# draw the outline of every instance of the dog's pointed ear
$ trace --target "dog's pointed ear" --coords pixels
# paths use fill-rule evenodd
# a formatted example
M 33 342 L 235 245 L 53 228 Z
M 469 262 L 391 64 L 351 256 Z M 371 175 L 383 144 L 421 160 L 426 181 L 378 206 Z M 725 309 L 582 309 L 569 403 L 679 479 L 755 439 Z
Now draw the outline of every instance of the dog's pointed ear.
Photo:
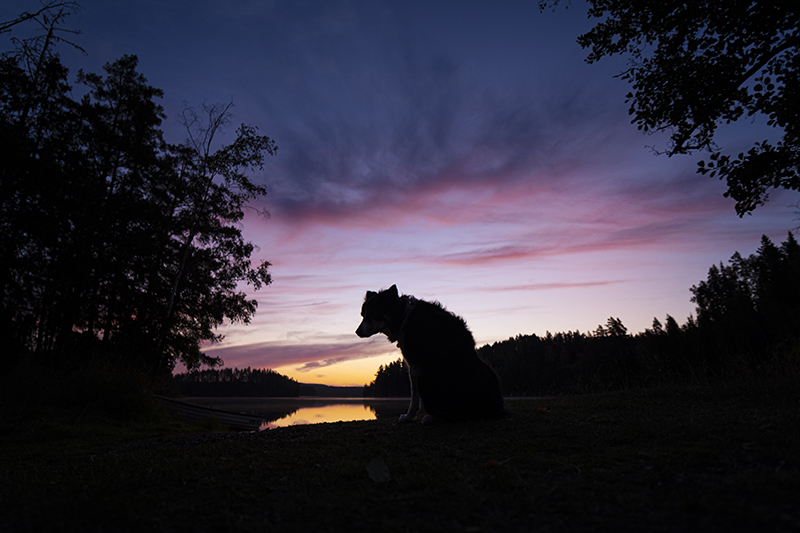
M 365 301 L 366 301 L 374 297 L 375 296 L 377 296 L 377 293 L 372 291 L 367 290 L 365 297 Z
M 388 293 L 394 297 L 398 297 L 398 290 L 395 284 L 393 284 L 387 291 Z

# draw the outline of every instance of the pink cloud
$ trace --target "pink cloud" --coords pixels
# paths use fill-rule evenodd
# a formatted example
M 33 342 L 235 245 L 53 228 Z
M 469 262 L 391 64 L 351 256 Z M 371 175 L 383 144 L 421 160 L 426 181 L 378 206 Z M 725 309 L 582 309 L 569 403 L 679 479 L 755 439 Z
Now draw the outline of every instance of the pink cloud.
M 356 338 L 353 333 L 353 341 L 334 340 L 326 343 L 271 341 L 225 347 L 216 347 L 205 350 L 208 355 L 221 358 L 227 367 L 275 368 L 293 366 L 299 371 L 307 371 L 347 361 L 375 357 L 396 349 L 381 337 L 365 340 Z
M 538 284 L 499 286 L 488 288 L 481 288 L 477 289 L 485 292 L 508 291 L 530 291 L 553 290 L 572 288 L 583 288 L 603 286 L 615 284 L 624 283 L 624 280 L 613 280 L 609 281 L 579 282 L 544 283 Z

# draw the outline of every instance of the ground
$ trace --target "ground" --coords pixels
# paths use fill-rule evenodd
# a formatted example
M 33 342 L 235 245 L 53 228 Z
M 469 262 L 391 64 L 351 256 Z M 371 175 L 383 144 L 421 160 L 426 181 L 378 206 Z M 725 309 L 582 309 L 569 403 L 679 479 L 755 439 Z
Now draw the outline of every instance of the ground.
M 696 531 L 800 531 L 800 389 L 795 385 L 741 384 L 660 387 L 581 396 L 508 402 L 509 414 L 499 421 L 423 425 L 397 423 L 390 419 L 281 428 L 260 433 L 228 433 L 174 425 L 140 428 L 39 420 L 0 439 L 0 530 L 5 531 Z

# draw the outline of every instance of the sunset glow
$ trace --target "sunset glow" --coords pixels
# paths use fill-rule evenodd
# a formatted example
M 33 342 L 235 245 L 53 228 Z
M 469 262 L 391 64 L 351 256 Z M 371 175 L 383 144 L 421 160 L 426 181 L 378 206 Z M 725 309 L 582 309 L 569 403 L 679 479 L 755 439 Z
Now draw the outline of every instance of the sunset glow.
M 278 153 L 250 175 L 269 192 L 253 206 L 270 212 L 268 219 L 251 210 L 243 222 L 245 237 L 259 247 L 253 261 L 270 260 L 273 283 L 257 292 L 243 287 L 260 304 L 252 323 L 223 326 L 224 342 L 206 349 L 230 367 L 270 368 L 304 383 L 360 386 L 372 380 L 379 366 L 399 358 L 399 350 L 381 335 L 362 340 L 355 335 L 365 291 L 397 286 L 401 293 L 439 302 L 466 319 L 479 346 L 522 334 L 593 330 L 613 315 L 635 334 L 669 314 L 682 324 L 694 310 L 689 289 L 705 277 L 709 268 L 735 253 L 753 254 L 763 233 L 779 243 L 797 223 L 798 194 L 776 193 L 750 217 L 737 218 L 732 201 L 724 198 L 725 184 L 695 173 L 703 154 L 673 157 L 655 156 L 647 146 L 664 147 L 665 136 L 645 136 L 630 124 L 625 96 L 630 87 L 614 76 L 626 67 L 624 61 L 606 60 L 590 66 L 575 38 L 591 27 L 583 2 L 572 2 L 570 8 L 539 13 L 535 2 L 257 2 L 188 4 L 176 1 L 149 2 L 82 0 L 83 12 L 69 21 L 84 33 L 75 40 L 91 53 L 63 50 L 64 64 L 94 72 L 124 54 L 137 54 L 140 70 L 152 85 L 164 89 L 165 132 L 172 143 L 184 140 L 176 117 L 186 105 L 234 101 L 234 117 L 226 143 L 239 123 L 252 124 L 278 144 Z M 732 153 L 769 134 L 758 116 L 752 125 L 722 129 L 720 139 Z M 15 1 L 0 7 L 0 19 L 7 20 L 28 4 Z

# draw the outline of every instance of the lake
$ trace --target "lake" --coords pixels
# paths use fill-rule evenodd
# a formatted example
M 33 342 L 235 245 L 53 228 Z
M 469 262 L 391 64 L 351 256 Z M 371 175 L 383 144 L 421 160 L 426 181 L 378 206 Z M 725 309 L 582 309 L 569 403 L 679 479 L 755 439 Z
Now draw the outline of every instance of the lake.
M 269 429 L 288 426 L 342 421 L 371 420 L 388 417 L 396 418 L 407 411 L 410 399 L 394 398 L 324 398 L 310 397 L 288 398 L 232 398 L 192 397 L 180 399 L 184 402 L 214 409 L 262 417 L 266 423 L 261 429 Z

